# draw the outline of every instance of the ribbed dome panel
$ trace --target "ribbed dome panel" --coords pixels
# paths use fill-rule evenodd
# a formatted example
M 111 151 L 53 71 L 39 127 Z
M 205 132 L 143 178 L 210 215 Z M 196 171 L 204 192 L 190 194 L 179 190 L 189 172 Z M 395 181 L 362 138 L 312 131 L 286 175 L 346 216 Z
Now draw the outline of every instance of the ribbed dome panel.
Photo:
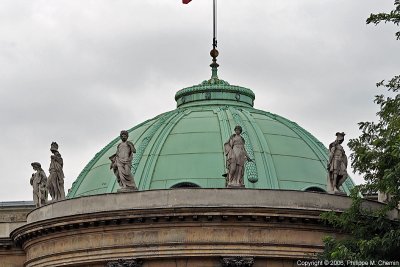
M 132 170 L 139 190 L 168 189 L 183 183 L 188 183 L 205 188 L 220 188 L 225 187 L 225 178 L 221 176 L 225 171 L 225 159 L 223 149 L 223 144 L 233 132 L 233 128 L 237 125 L 241 125 L 244 130 L 242 134 L 246 142 L 246 148 L 250 156 L 255 159 L 255 163 L 247 163 L 245 173 L 245 184 L 246 188 L 305 190 L 309 188 L 319 188 L 325 191 L 327 174 L 326 167 L 328 150 L 316 138 L 295 123 L 277 115 L 239 104 L 217 105 L 211 100 L 203 102 L 198 106 L 181 107 L 158 116 L 134 127 L 129 130 L 129 138 L 135 145 L 137 152 L 134 158 Z M 68 196 L 70 198 L 89 195 L 115 192 L 119 188 L 113 173 L 109 168 L 110 162 L 108 157 L 115 153 L 119 136 L 101 150 L 87 165 L 73 184 Z M 342 189 L 347 193 L 355 184 L 348 178 Z

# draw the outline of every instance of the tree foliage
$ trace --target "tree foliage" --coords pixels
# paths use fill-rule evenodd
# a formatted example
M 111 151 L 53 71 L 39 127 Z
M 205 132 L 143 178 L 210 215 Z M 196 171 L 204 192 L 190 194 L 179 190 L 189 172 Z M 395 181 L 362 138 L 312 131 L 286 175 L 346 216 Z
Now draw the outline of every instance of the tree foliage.
M 353 169 L 364 176 L 366 183 L 359 188 L 363 193 L 372 192 L 386 192 L 392 197 L 389 203 L 389 208 L 395 208 L 400 200 L 400 104 L 400 74 L 387 82 L 382 81 L 377 84 L 378 87 L 386 88 L 392 96 L 387 96 L 380 94 L 375 97 L 375 103 L 379 105 L 380 109 L 377 114 L 378 118 L 378 122 L 363 122 L 359 123 L 359 127 L 362 133 L 358 138 L 350 140 L 348 145 L 353 152 L 351 155 Z
M 400 0 L 395 0 L 394 6 L 395 4 L 395 6 L 394 10 L 393 10 L 388 13 L 383 13 L 371 14 L 369 18 L 367 19 L 366 23 L 368 24 L 372 23 L 376 25 L 382 22 L 386 23 L 390 22 L 395 24 L 395 25 L 399 26 L 400 22 Z M 397 40 L 400 40 L 400 31 L 399 31 L 395 33 Z
M 372 211 L 362 208 L 362 198 L 359 196 L 360 188 L 356 187 L 351 196 L 353 200 L 351 207 L 339 215 L 334 212 L 328 212 L 321 215 L 322 219 L 333 227 L 349 236 L 344 239 L 339 239 L 329 236 L 324 239 L 325 247 L 323 252 L 318 256 L 323 259 L 342 261 L 345 263 L 349 260 L 352 261 L 372 262 L 373 261 L 377 262 L 381 260 L 395 262 L 400 260 L 400 226 L 398 221 L 389 220 L 386 215 L 386 209 Z
M 365 183 L 354 188 L 351 195 L 353 201 L 351 207 L 343 213 L 328 212 L 321 215 L 324 221 L 347 234 L 347 238 L 338 240 L 333 237 L 326 237 L 324 241 L 325 245 L 324 252 L 319 256 L 324 259 L 344 261 L 348 260 L 359 261 L 380 260 L 393 261 L 400 261 L 400 229 L 399 222 L 387 219 L 387 212 L 397 207 L 400 200 L 400 74 L 389 80 L 377 83 L 377 87 L 388 92 L 377 95 L 374 101 L 379 107 L 377 114 L 378 122 L 362 122 L 358 124 L 361 134 L 358 138 L 349 140 L 349 146 L 352 151 L 351 158 L 354 171 L 364 176 Z M 390 202 L 381 209 L 373 212 L 362 208 L 362 199 L 360 195 L 364 193 L 379 192 L 387 192 L 390 196 Z M 376 25 L 382 22 L 391 22 L 398 26 L 400 22 L 400 0 L 395 0 L 395 9 L 388 13 L 371 14 L 367 20 L 367 24 L 373 23 Z M 400 31 L 395 34 L 400 41 Z

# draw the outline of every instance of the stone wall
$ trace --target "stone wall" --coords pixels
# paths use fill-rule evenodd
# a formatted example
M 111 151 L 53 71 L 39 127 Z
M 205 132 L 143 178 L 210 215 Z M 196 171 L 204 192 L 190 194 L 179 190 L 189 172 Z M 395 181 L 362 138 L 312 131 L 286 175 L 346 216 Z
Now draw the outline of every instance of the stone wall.
M 241 189 L 175 189 L 99 195 L 66 200 L 47 205 L 35 210 L 28 215 L 27 224 L 14 231 L 11 236 L 15 243 L 21 246 L 26 253 L 25 267 L 86 266 L 104 266 L 108 263 L 122 259 L 134 258 L 143 260 L 143 266 L 186 266 L 212 267 L 223 266 L 220 261 L 222 257 L 234 257 L 238 256 L 254 258 L 254 266 L 292 266 L 299 259 L 310 259 L 323 249 L 322 238 L 327 235 L 339 235 L 333 229 L 323 224 L 319 217 L 322 212 L 332 210 L 340 212 L 350 206 L 351 199 L 347 197 L 318 193 L 297 191 Z M 382 206 L 379 203 L 365 201 L 364 207 L 374 209 Z M 393 218 L 398 218 L 398 210 L 389 214 Z
M 28 213 L 34 207 L 27 205 L 23 207 L 1 207 L 0 212 L 3 236 L 16 227 L 9 237 L 0 237 L 0 267 L 54 267 L 58 266 L 105 267 L 131 266 L 136 267 L 225 267 L 236 266 L 253 267 L 296 266 L 297 260 L 314 258 L 323 248 L 322 238 L 328 235 L 341 236 L 335 230 L 323 224 L 319 217 L 322 212 L 333 210 L 340 213 L 351 205 L 351 198 L 321 193 L 283 190 L 229 189 L 193 189 L 160 190 L 125 193 L 106 194 L 70 199 L 52 203 Z M 382 204 L 371 201 L 365 201 L 362 207 L 372 209 L 380 208 Z M 399 211 L 395 210 L 387 215 L 393 219 L 399 218 Z M 128 265 L 118 264 L 124 260 L 132 261 L 136 259 L 139 261 Z M 221 260 L 231 258 L 237 261 L 230 264 Z M 240 259 L 252 259 L 247 262 Z
M 35 208 L 32 202 L 1 202 L 0 205 L 0 267 L 22 267 L 26 259 L 26 256 L 24 251 L 21 247 L 17 247 L 10 237 L 10 233 L 14 230 L 26 224 L 27 214 Z

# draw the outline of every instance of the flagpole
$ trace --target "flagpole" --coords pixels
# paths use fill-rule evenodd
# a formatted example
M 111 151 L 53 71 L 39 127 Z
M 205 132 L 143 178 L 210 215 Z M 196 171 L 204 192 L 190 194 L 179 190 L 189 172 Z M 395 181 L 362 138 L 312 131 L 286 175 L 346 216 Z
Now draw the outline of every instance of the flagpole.
M 217 45 L 217 0 L 213 0 L 213 48 L 210 53 L 211 57 L 213 58 L 212 62 L 210 66 L 212 68 L 212 72 L 211 81 L 218 81 L 218 75 L 217 73 L 219 65 L 217 62 L 217 58 L 219 54 L 218 50 L 216 49 Z
M 213 49 L 216 49 L 217 45 L 217 0 L 213 0 Z

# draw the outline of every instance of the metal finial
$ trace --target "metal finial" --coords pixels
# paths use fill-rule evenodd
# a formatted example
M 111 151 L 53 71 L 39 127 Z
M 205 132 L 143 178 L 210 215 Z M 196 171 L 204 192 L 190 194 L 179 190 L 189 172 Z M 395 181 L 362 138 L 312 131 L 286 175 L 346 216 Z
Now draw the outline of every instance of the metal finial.
M 218 79 L 218 75 L 217 73 L 219 65 L 217 62 L 217 58 L 219 54 L 218 50 L 214 48 L 210 52 L 211 57 L 213 58 L 211 63 L 210 66 L 212 69 L 212 74 L 211 79 Z

